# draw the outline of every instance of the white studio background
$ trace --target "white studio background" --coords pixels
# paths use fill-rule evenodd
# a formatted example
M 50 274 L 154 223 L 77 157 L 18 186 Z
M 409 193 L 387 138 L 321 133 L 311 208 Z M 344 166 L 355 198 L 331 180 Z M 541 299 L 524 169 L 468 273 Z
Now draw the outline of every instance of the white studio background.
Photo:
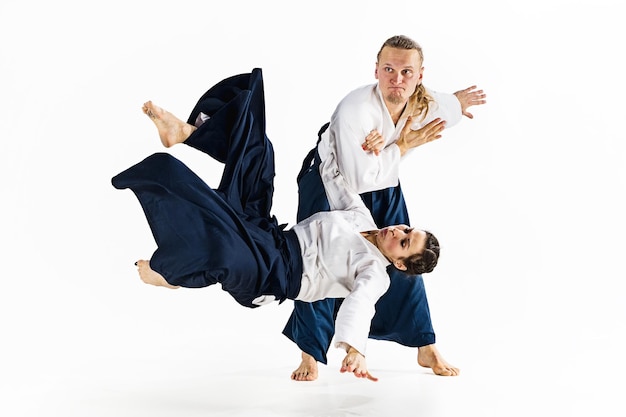
M 132 262 L 150 256 L 155 246 L 139 204 L 131 192 L 113 189 L 109 178 L 153 152 L 163 151 L 153 125 L 141 112 L 141 103 L 150 99 L 184 119 L 204 90 L 228 76 L 262 67 L 265 81 L 268 135 L 275 145 L 277 170 L 274 212 L 281 222 L 294 224 L 297 201 L 296 175 L 319 130 L 343 95 L 359 85 L 374 82 L 374 58 L 382 42 L 391 35 L 406 33 L 425 48 L 425 85 L 449 93 L 476 84 L 488 94 L 488 105 L 470 109 L 475 117 L 445 132 L 443 139 L 419 149 L 402 168 L 402 181 L 414 224 L 434 230 L 443 244 L 441 264 L 433 274 L 425 277 L 440 351 L 467 374 L 483 374 L 495 398 L 505 389 L 509 394 L 497 402 L 513 416 L 526 401 L 547 404 L 538 415 L 610 414 L 624 408 L 612 376 L 624 373 L 626 305 L 623 300 L 626 169 L 626 137 L 621 122 L 624 110 L 623 14 L 617 0 L 428 2 L 319 1 L 303 4 L 278 1 L 178 2 L 155 1 L 57 2 L 4 0 L 0 5 L 0 179 L 2 188 L 0 323 L 0 409 L 3 415 L 108 415 L 87 407 L 99 387 L 122 391 L 143 381 L 133 373 L 142 369 L 157 386 L 168 382 L 168 374 L 192 362 L 200 369 L 218 366 L 235 371 L 265 369 L 273 362 L 286 379 L 299 360 L 297 348 L 280 333 L 291 311 L 291 302 L 252 310 L 243 309 L 218 288 L 170 291 L 142 285 Z M 212 185 L 217 185 L 222 166 L 183 146 L 168 150 L 187 163 Z M 384 370 L 390 344 L 373 343 L 377 367 Z M 475 400 L 466 411 L 506 415 Z M 48 400 L 47 414 L 40 409 L 34 398 Z M 336 361 L 323 372 L 329 374 L 339 368 Z

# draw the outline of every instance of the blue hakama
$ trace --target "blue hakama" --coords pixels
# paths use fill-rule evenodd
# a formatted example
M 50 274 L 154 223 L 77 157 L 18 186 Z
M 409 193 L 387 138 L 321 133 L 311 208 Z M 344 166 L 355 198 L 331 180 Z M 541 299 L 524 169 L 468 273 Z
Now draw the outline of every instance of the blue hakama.
M 194 124 L 201 112 L 209 117 L 184 143 L 195 148 L 224 163 L 224 170 L 218 189 L 212 189 L 183 163 L 168 153 L 156 153 L 112 178 L 112 185 L 118 189 L 131 189 L 140 202 L 157 245 L 156 250 L 150 260 L 151 268 L 162 275 L 172 285 L 196 288 L 218 283 L 242 305 L 253 308 L 259 306 L 253 301 L 263 295 L 270 295 L 281 301 L 295 298 L 299 292 L 302 272 L 300 247 L 294 232 L 286 231 L 270 213 L 273 198 L 274 160 L 273 148 L 265 133 L 265 107 L 261 69 L 255 69 L 249 74 L 242 74 L 225 79 L 208 90 L 199 100 L 188 119 L 188 123 Z
M 373 339 L 393 341 L 406 346 L 417 347 L 435 343 L 435 335 L 432 324 L 422 275 L 409 276 L 399 271 L 390 265 L 387 270 L 390 276 L 391 283 L 387 292 L 378 300 L 369 335 Z M 302 351 L 314 357 L 319 362 L 327 364 L 327 352 L 334 334 L 334 321 L 342 299 L 327 299 L 310 303 L 294 300 L 294 309 L 282 333 L 296 343 Z M 305 159 L 297 179 L 299 191 L 298 221 L 312 215 L 317 212 L 330 210 L 319 171 L 320 160 L 315 147 Z M 410 225 L 408 213 L 400 185 L 385 189 L 361 194 L 362 199 L 370 211 L 379 228 L 400 224 Z M 320 135 L 329 127 L 327 122 L 318 133 L 318 144 Z

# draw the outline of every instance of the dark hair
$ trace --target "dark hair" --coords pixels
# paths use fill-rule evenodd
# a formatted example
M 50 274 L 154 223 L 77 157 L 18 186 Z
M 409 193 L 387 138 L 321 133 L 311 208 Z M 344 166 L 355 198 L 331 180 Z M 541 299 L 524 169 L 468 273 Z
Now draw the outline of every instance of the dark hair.
M 424 251 L 418 254 L 415 254 L 407 258 L 404 258 L 403 261 L 407 269 L 404 272 L 409 275 L 420 275 L 426 273 L 432 272 L 436 265 L 437 265 L 440 252 L 440 248 L 438 240 L 433 234 L 428 231 L 425 231 L 427 237 Z

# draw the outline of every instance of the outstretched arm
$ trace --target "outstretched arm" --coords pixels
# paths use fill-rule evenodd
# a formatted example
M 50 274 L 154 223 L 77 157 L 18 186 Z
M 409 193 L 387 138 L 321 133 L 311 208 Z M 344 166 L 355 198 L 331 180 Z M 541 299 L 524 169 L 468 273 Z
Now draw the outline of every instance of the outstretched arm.
M 472 86 L 463 90 L 459 90 L 453 94 L 440 93 L 433 91 L 428 91 L 434 98 L 437 105 L 429 111 L 428 117 L 423 121 L 424 125 L 419 128 L 413 126 L 414 130 L 409 131 L 408 127 L 413 125 L 417 119 L 410 117 L 406 122 L 398 141 L 407 136 L 408 132 L 412 132 L 410 138 L 400 145 L 402 151 L 401 155 L 404 156 L 407 150 L 411 149 L 431 141 L 440 137 L 428 137 L 427 131 L 433 131 L 427 128 L 428 124 L 436 119 L 440 119 L 446 123 L 445 127 L 450 127 L 456 125 L 460 120 L 462 115 L 472 119 L 473 115 L 466 110 L 473 105 L 481 105 L 486 103 L 486 94 L 481 90 L 476 90 L 477 86 Z M 381 133 L 377 129 L 372 129 L 365 138 L 361 145 L 364 151 L 379 155 L 384 148 L 387 142 Z
M 473 118 L 473 115 L 466 110 L 473 105 L 482 105 L 486 103 L 486 94 L 481 90 L 476 90 L 477 86 L 473 84 L 473 86 L 467 88 L 456 92 L 454 94 L 460 102 L 463 115 L 471 119 Z

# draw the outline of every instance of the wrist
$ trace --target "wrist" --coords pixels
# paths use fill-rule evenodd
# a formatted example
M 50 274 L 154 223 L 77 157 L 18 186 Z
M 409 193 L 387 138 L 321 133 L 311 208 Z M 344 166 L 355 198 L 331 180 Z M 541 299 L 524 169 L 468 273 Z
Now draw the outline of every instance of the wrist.
M 395 143 L 398 148 L 400 152 L 400 157 L 404 156 L 408 149 L 408 148 L 404 142 L 399 140 Z
M 350 346 L 348 350 L 347 349 L 347 354 L 362 354 L 359 351 L 354 348 L 355 347 Z

